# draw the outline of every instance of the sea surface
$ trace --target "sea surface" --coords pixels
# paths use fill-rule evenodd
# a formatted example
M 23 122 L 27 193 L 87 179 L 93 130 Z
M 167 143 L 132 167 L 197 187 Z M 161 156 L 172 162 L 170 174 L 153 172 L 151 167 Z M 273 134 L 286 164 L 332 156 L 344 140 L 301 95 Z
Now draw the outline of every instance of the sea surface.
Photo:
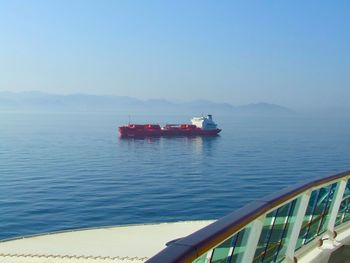
M 223 130 L 220 136 L 208 138 L 192 137 L 133 139 L 119 139 L 116 127 L 129 122 L 129 117 L 108 113 L 0 113 L 0 238 L 3 239 L 54 231 L 101 226 L 186 220 L 217 219 L 246 204 L 282 188 L 314 177 L 330 175 L 350 169 L 350 118 L 292 116 L 288 117 L 227 116 L 213 116 Z M 191 116 L 132 116 L 131 122 L 153 122 L 166 123 L 187 122 Z

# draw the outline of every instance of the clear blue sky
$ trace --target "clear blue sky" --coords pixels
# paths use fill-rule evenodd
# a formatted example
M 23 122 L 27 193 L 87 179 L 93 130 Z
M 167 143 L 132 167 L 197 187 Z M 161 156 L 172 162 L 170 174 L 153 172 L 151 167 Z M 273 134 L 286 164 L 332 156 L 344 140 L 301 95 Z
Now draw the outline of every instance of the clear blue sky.
M 262 101 L 295 107 L 325 107 L 337 105 L 347 107 L 350 100 L 350 1 L 193 1 L 187 0 L 149 1 L 87 1 L 25 1 L 1 0 L 0 5 L 0 91 L 23 91 L 36 90 L 55 93 L 81 93 L 132 96 L 143 99 L 158 98 L 181 100 L 207 99 L 219 102 L 242 104 Z

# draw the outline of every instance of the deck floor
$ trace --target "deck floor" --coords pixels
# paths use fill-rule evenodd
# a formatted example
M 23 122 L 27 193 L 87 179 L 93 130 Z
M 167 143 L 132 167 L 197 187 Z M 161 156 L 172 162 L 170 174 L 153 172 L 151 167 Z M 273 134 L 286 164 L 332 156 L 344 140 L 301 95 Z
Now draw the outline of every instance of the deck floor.
M 129 262 L 143 262 L 164 248 L 167 242 L 179 238 L 186 236 L 195 231 L 213 222 L 211 219 L 204 221 L 191 221 L 145 225 L 121 226 L 72 231 L 35 236 L 0 242 L 0 262 L 13 263 L 34 263 L 79 262 L 90 263 L 102 262 L 106 263 L 111 262 L 120 262 L 124 263 Z

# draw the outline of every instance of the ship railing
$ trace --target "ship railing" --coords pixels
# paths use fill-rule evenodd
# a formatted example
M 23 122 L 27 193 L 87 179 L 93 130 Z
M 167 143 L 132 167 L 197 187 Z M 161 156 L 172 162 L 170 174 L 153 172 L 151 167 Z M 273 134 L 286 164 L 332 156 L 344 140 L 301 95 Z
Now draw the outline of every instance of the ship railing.
M 312 250 L 322 253 L 322 247 L 329 250 L 339 244 L 342 235 L 350 236 L 350 170 L 339 174 L 315 179 L 292 186 L 256 201 L 220 219 L 208 226 L 190 235 L 171 242 L 166 248 L 146 262 L 153 263 L 173 263 L 186 262 L 202 263 L 257 262 L 297 262 L 304 257 L 304 260 Z M 317 252 L 312 255 L 317 258 Z

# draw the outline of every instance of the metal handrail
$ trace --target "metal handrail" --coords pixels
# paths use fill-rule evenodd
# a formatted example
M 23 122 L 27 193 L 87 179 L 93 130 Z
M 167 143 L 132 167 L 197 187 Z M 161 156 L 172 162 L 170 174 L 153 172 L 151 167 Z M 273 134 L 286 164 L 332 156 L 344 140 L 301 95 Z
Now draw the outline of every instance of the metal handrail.
M 286 202 L 292 200 L 307 191 L 346 177 L 350 176 L 350 171 L 346 171 L 335 175 L 310 180 L 284 189 L 259 200 L 249 204 L 225 216 L 213 223 L 173 243 L 148 260 L 147 263 L 162 263 L 166 262 L 170 263 L 191 262 L 214 247 L 221 243 L 234 234 L 255 220 L 269 211 L 280 206 Z

